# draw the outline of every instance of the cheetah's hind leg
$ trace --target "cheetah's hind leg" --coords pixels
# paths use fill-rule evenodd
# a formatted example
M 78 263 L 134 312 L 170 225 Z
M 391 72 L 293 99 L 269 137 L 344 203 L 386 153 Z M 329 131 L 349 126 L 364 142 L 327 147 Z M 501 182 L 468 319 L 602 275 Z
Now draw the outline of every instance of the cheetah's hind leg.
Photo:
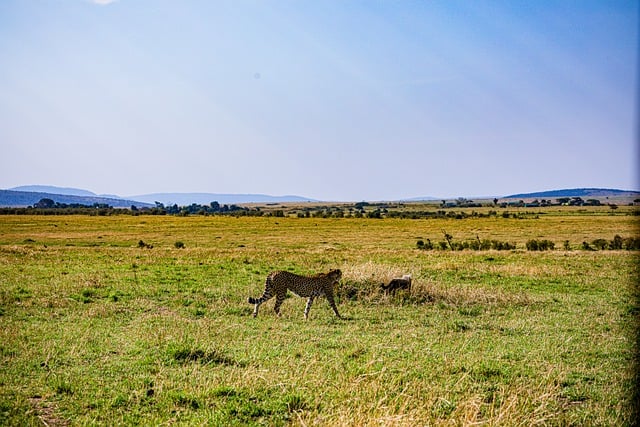
M 254 304 L 254 310 L 252 315 L 255 317 L 258 315 L 259 308 L 261 304 L 273 297 L 272 296 L 268 291 L 265 291 L 265 292 L 262 297 L 258 298 L 258 299 L 250 297 L 248 299 L 248 303 L 250 304 Z
M 305 320 L 308 320 L 308 315 L 311 307 L 313 303 L 314 297 L 312 296 L 308 298 L 305 308 L 304 312 L 304 316 Z

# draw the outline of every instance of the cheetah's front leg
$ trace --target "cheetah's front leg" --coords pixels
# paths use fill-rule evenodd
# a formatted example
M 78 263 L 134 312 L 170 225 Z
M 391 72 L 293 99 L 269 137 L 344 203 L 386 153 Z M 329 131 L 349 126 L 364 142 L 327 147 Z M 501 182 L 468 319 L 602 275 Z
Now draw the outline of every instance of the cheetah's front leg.
M 327 299 L 337 318 L 343 319 L 339 313 L 332 293 L 327 293 L 326 296 Z

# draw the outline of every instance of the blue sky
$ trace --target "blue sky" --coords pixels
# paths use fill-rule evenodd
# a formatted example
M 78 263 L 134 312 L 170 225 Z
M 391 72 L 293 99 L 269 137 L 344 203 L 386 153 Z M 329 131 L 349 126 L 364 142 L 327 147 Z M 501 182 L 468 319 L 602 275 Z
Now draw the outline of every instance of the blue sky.
M 0 10 L 0 188 L 34 184 L 57 185 L 125 196 L 156 192 L 191 192 L 293 194 L 324 200 L 383 200 L 414 197 L 500 196 L 513 193 L 577 187 L 638 188 L 638 1 L 559 1 L 235 0 L 231 1 L 183 0 L 2 0 Z

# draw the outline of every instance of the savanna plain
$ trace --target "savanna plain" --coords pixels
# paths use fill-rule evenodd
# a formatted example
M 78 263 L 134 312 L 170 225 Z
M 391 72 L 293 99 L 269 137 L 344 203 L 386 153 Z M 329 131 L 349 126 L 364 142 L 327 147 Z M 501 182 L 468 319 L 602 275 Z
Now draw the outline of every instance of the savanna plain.
M 632 425 L 637 377 L 638 251 L 621 249 L 586 250 L 584 243 L 639 236 L 637 208 L 624 206 L 614 210 L 604 207 L 549 207 L 516 216 L 482 215 L 425 219 L 190 216 L 60 216 L 0 215 L 0 425 L 377 425 Z M 267 274 L 276 269 L 311 275 L 339 267 L 344 276 L 334 292 L 343 320 L 335 317 L 325 298 L 316 299 L 306 322 L 303 316 L 305 300 L 294 296 L 286 299 L 277 318 L 270 299 L 254 319 L 246 297 L 262 295 Z M 492 240 L 512 243 L 516 249 L 449 250 L 444 235 L 454 242 Z M 379 284 L 404 274 L 413 276 L 412 290 L 387 295 L 379 291 Z M 532 239 L 555 242 L 554 249 L 529 251 L 525 244 Z M 434 249 L 418 248 L 417 241 L 437 243 Z

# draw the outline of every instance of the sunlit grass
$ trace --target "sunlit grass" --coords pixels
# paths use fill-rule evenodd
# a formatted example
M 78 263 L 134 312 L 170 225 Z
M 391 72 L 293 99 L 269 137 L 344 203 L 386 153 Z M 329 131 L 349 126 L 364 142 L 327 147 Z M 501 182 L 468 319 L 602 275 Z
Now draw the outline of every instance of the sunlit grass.
M 69 424 L 200 424 L 399 425 L 458 424 L 525 425 L 541 424 L 608 425 L 629 424 L 632 384 L 633 335 L 638 309 L 634 278 L 638 253 L 623 251 L 578 251 L 581 240 L 637 235 L 635 217 L 603 211 L 593 215 L 564 211 L 527 219 L 479 218 L 460 220 L 406 220 L 188 217 L 0 217 L 0 424 L 16 425 Z M 325 299 L 315 302 L 307 322 L 303 321 L 304 300 L 293 296 L 283 303 L 281 317 L 275 317 L 270 301 L 255 320 L 245 297 L 261 295 L 267 273 L 276 269 L 312 273 L 340 267 L 345 275 L 337 293 L 343 321 L 335 318 Z M 417 238 L 442 239 L 444 229 L 456 239 L 491 238 L 517 243 L 516 251 L 425 251 L 416 249 Z M 377 290 L 380 283 L 409 272 L 413 277 L 412 291 L 387 297 Z M 555 251 L 527 252 L 523 244 L 532 237 L 556 241 Z M 561 250 L 563 240 L 571 240 L 572 251 Z M 153 249 L 137 246 L 141 239 Z

